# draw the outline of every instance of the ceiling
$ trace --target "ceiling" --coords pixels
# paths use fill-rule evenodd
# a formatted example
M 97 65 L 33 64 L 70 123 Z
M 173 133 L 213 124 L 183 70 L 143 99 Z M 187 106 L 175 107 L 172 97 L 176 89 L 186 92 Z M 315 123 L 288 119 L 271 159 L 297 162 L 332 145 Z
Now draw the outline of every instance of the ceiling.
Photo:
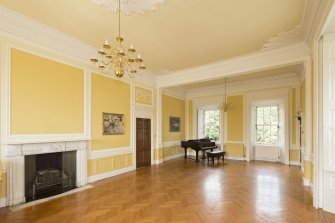
M 158 11 L 150 12 L 143 15 L 127 16 L 121 18 L 123 36 L 126 44 L 133 44 L 140 52 L 145 61 L 146 66 L 157 74 L 174 71 L 207 64 L 212 62 L 259 51 L 266 42 L 280 33 L 289 31 L 302 23 L 305 4 L 305 0 L 254 0 L 250 1 L 242 0 L 167 0 L 158 6 Z M 106 38 L 113 39 L 117 33 L 117 16 L 110 13 L 107 9 L 94 6 L 90 0 L 32 0 L 28 1 L 16 0 L 0 0 L 1 5 L 56 29 L 97 48 L 103 43 Z

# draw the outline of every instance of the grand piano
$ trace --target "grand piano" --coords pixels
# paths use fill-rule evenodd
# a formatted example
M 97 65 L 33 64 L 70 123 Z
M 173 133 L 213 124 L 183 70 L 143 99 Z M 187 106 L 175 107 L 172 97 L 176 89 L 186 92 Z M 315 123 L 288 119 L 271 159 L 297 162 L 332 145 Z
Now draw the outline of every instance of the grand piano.
M 213 151 L 213 150 L 218 148 L 218 147 L 216 144 L 215 146 L 215 142 L 211 142 L 208 138 L 204 138 L 202 139 L 191 140 L 185 141 L 181 141 L 181 147 L 183 147 L 185 151 L 185 155 L 184 157 L 186 160 L 187 156 L 187 148 L 191 148 L 191 149 L 195 150 L 196 154 L 196 161 L 199 162 L 198 154 L 201 150 L 203 155 L 203 160 L 205 157 L 205 152 L 206 150 L 210 150 Z

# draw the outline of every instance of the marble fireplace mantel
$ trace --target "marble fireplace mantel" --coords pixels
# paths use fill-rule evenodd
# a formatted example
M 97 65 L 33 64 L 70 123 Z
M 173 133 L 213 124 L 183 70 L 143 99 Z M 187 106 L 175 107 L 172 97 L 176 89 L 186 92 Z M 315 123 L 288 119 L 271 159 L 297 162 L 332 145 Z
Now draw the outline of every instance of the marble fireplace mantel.
M 72 141 L 70 142 L 62 142 L 40 143 L 18 144 L 12 144 L 6 145 L 7 171 L 7 205 L 12 206 L 24 203 L 26 202 L 25 195 L 25 179 L 24 181 L 25 168 L 24 157 L 28 155 L 42 154 L 51 153 L 73 151 L 77 151 L 76 156 L 76 174 L 77 178 L 76 182 L 76 186 L 79 187 L 83 186 L 87 184 L 87 155 L 88 141 Z

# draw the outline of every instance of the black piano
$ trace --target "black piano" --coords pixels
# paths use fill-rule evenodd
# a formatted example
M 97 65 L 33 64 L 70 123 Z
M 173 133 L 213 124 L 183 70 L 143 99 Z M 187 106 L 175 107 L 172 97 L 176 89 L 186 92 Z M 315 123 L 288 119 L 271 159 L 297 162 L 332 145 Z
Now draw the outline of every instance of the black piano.
M 217 149 L 218 147 L 219 146 L 215 145 L 215 142 L 211 142 L 208 138 L 204 138 L 202 139 L 191 140 L 185 141 L 181 141 L 181 147 L 183 147 L 185 151 L 185 155 L 184 157 L 186 160 L 187 156 L 187 148 L 191 148 L 191 149 L 195 150 L 196 154 L 196 161 L 199 162 L 198 154 L 201 150 L 203 155 L 203 160 L 205 157 L 205 152 L 206 150 L 210 150 L 213 151 L 213 149 Z

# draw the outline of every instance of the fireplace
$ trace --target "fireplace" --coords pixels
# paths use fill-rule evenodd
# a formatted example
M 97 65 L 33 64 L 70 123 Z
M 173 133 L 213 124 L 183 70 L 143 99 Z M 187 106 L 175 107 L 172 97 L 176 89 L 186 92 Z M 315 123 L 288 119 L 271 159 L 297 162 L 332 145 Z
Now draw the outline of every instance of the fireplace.
M 32 155 L 25 156 L 25 196 L 27 202 L 51 196 L 65 192 L 76 188 L 76 151 L 69 151 L 67 152 L 63 152 L 42 154 Z
M 68 190 L 73 187 L 80 187 L 87 184 L 87 141 L 82 141 L 48 142 L 36 143 L 14 144 L 6 144 L 7 170 L 7 205 L 12 206 L 24 203 L 33 200 L 33 186 L 35 189 L 35 198 L 37 199 L 45 196 L 45 189 L 50 193 Z

